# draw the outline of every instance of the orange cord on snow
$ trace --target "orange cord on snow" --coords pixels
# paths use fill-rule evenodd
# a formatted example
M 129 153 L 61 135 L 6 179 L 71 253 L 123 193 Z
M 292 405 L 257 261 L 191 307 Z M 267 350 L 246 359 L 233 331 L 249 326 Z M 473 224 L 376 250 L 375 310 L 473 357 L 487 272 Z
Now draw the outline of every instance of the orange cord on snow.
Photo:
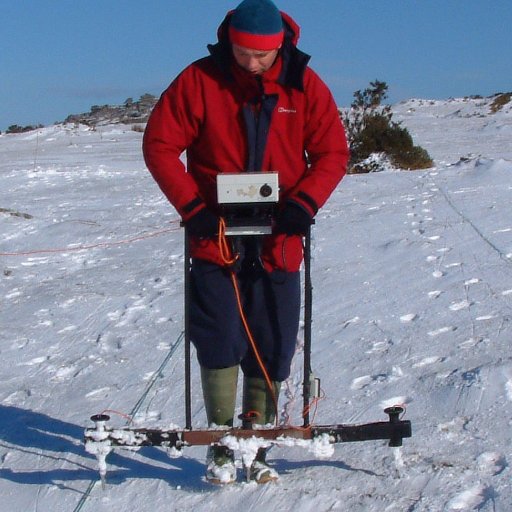
M 313 410 L 312 417 L 310 424 L 314 424 L 315 419 L 318 409 L 318 405 L 321 400 L 325 399 L 325 395 L 321 395 L 323 396 L 313 398 L 308 406 L 303 409 L 303 416 L 304 418 L 307 414 Z M 311 427 L 305 427 L 306 430 Z
M 230 276 L 236 297 L 238 309 L 244 328 L 261 371 L 272 399 L 275 411 L 275 424 L 278 425 L 278 414 L 279 414 L 277 398 L 274 392 L 272 382 L 258 349 L 257 344 L 252 334 L 251 330 L 244 312 L 238 283 L 235 272 L 231 269 Z M 220 217 L 219 224 L 219 229 L 218 238 L 220 253 L 224 264 L 229 267 L 233 265 L 239 258 L 238 254 L 233 255 L 225 234 L 226 225 L 224 219 Z
M 105 414 L 109 413 L 111 414 L 115 414 L 127 420 L 129 425 L 130 424 L 133 423 L 133 418 L 126 414 L 118 411 L 116 410 L 108 409 L 104 409 L 101 414 Z
M 180 227 L 172 227 L 149 233 L 131 237 L 131 238 L 110 242 L 102 242 L 86 245 L 80 245 L 64 248 L 65 247 L 59 248 L 35 249 L 27 251 L 13 252 L 0 252 L 0 257 L 15 256 L 28 256 L 42 254 L 47 254 L 66 253 L 84 251 L 100 248 L 109 248 L 140 241 L 160 236 L 168 233 L 177 231 Z

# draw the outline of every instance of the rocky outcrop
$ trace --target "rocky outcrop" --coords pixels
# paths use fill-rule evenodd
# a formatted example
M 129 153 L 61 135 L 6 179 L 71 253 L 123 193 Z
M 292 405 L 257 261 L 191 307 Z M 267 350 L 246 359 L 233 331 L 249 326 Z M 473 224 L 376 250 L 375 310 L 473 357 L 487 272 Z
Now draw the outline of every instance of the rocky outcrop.
M 69 115 L 64 121 L 66 123 L 87 124 L 85 125 L 94 126 L 112 124 L 134 124 L 146 122 L 158 98 L 150 94 L 144 94 L 136 101 L 129 97 L 122 105 L 93 105 L 89 112 Z

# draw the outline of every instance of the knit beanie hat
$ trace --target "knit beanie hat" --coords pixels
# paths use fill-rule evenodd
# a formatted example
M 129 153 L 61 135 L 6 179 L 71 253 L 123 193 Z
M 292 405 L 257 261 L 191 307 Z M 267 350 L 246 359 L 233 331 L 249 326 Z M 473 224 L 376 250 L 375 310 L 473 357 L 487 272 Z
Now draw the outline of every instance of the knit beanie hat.
M 266 51 L 276 49 L 282 44 L 284 34 L 282 17 L 279 10 L 271 0 L 243 0 L 232 13 L 229 29 L 229 35 L 231 43 L 247 48 Z

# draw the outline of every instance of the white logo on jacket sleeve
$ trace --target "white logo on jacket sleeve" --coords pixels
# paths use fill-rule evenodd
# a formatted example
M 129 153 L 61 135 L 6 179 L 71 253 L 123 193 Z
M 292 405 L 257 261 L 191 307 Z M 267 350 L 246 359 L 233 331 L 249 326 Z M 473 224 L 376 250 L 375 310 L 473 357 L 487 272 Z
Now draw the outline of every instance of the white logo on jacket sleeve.
M 278 107 L 278 113 L 295 114 L 297 113 L 297 110 L 293 108 Z

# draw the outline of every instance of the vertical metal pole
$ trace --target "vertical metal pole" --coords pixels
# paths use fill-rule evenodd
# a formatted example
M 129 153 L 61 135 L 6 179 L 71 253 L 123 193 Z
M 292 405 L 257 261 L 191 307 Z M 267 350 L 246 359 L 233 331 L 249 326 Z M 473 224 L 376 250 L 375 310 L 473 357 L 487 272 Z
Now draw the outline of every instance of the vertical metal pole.
M 310 426 L 310 417 L 309 412 L 312 374 L 311 363 L 312 321 L 312 292 L 311 269 L 311 227 L 305 236 L 304 257 L 304 323 L 304 370 L 303 393 L 303 411 L 304 427 Z
M 185 425 L 186 429 L 192 429 L 191 410 L 191 353 L 190 330 L 189 320 L 190 312 L 190 282 L 191 264 L 189 243 L 189 239 L 186 227 L 184 230 L 184 325 L 185 361 Z

